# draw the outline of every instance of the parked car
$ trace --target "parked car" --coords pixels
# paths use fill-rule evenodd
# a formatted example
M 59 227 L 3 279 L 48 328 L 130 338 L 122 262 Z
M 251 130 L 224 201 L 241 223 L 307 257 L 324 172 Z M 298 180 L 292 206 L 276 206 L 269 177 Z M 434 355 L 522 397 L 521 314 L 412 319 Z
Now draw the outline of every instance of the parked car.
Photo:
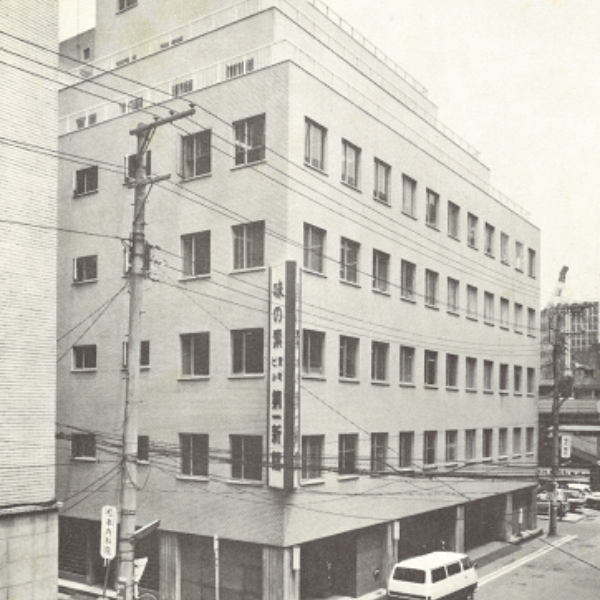
M 565 489 L 559 489 L 558 492 L 562 497 L 561 500 L 566 501 L 569 511 L 574 512 L 581 511 L 581 510 L 585 504 L 586 500 L 584 493 L 580 490 L 576 489 L 567 488 Z
M 544 515 L 550 515 L 551 499 L 551 493 L 543 491 L 537 494 L 537 514 Z M 557 515 L 559 519 L 563 518 L 567 512 L 568 506 L 566 499 L 559 494 L 557 500 Z
M 585 506 L 593 509 L 600 510 L 600 492 L 592 492 L 587 497 L 585 502 Z

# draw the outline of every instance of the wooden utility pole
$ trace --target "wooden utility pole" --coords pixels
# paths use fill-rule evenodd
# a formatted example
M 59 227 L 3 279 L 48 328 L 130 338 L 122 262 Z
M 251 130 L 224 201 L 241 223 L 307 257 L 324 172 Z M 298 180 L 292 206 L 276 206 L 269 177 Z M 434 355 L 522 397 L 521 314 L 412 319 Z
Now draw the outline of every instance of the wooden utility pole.
M 146 173 L 146 152 L 156 129 L 161 126 L 194 114 L 196 110 L 192 108 L 180 113 L 172 113 L 168 118 L 158 119 L 149 124 L 140 124 L 129 133 L 137 137 L 136 166 L 135 178 L 127 185 L 135 189 L 134 208 L 130 253 L 129 292 L 129 319 L 127 353 L 127 377 L 123 435 L 123 444 L 120 501 L 120 523 L 118 553 L 119 567 L 117 587 L 119 598 L 126 600 L 134 600 L 134 575 L 135 537 L 137 502 L 137 461 L 139 398 L 138 384 L 139 378 L 141 333 L 141 317 L 143 302 L 143 283 L 145 272 L 146 243 L 145 238 L 145 206 L 148 194 L 147 186 L 168 179 L 171 175 L 153 176 Z

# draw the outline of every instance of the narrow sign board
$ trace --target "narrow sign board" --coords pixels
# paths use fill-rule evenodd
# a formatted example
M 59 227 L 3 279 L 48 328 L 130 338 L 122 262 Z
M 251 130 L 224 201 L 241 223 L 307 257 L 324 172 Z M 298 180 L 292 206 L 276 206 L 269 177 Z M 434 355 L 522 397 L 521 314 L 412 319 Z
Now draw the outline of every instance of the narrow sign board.
M 101 513 L 101 534 L 100 538 L 101 542 L 100 547 L 100 556 L 106 560 L 111 560 L 115 558 L 116 554 L 118 527 L 118 515 L 116 507 L 107 505 L 102 508 Z

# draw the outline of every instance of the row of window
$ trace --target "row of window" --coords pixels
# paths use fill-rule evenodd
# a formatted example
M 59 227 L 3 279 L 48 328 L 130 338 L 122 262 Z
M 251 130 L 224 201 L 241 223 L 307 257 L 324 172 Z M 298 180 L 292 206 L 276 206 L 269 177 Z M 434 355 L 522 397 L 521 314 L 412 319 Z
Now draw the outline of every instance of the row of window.
M 306 117 L 305 132 L 305 164 L 325 173 L 327 169 L 326 159 L 327 153 L 327 129 Z M 341 161 L 341 182 L 358 189 L 361 187 L 361 148 L 342 138 Z M 391 178 L 392 166 L 378 158 L 374 158 L 373 174 L 373 195 L 375 200 L 387 205 L 391 205 Z M 524 271 L 525 250 L 522 242 L 514 241 L 514 257 L 511 256 L 511 246 L 509 234 L 500 232 L 500 259 L 503 264 L 510 265 L 513 259 L 517 271 Z M 402 178 L 402 212 L 413 218 L 417 218 L 417 181 L 403 173 Z M 425 222 L 427 226 L 439 230 L 441 223 L 440 195 L 431 189 L 426 188 L 425 201 Z M 461 206 L 449 200 L 447 206 L 447 235 L 459 241 L 461 237 Z M 468 246 L 474 249 L 479 249 L 479 218 L 471 213 L 467 213 L 466 236 Z M 484 251 L 487 256 L 495 259 L 497 251 L 496 228 L 491 224 L 486 222 L 484 228 Z M 529 248 L 527 258 L 527 272 L 530 277 L 536 278 L 536 250 Z
M 359 454 L 359 434 L 340 434 L 338 438 L 337 471 L 339 475 L 357 475 L 364 472 L 377 473 L 391 472 L 398 468 L 409 469 L 435 466 L 440 463 L 452 464 L 462 461 L 492 460 L 494 441 L 494 429 L 481 429 L 479 442 L 477 429 L 464 430 L 464 446 L 459 448 L 459 430 L 433 431 L 424 431 L 421 457 L 415 451 L 415 431 L 399 432 L 397 449 L 390 446 L 389 434 L 380 432 L 370 434 L 370 452 L 368 463 Z M 230 435 L 231 479 L 261 481 L 263 477 L 263 441 L 261 436 Z M 179 433 L 179 475 L 191 477 L 209 477 L 209 434 Z M 512 427 L 512 448 L 509 449 L 509 428 L 504 427 L 497 430 L 498 460 L 507 459 L 511 453 L 513 458 L 534 452 L 534 427 Z M 326 457 L 324 453 L 325 435 L 302 436 L 302 480 L 314 480 L 322 477 Z M 79 433 L 71 435 L 71 457 L 88 459 L 96 458 L 96 435 Z M 145 462 L 150 461 L 150 445 L 148 436 L 138 436 L 138 461 Z M 444 445 L 441 453 L 440 434 Z
M 264 160 L 266 155 L 266 116 L 262 114 L 238 121 L 233 123 L 235 150 L 234 162 L 236 166 L 251 164 Z M 211 174 L 211 130 L 204 130 L 194 134 L 181 137 L 178 173 L 184 180 Z M 325 171 L 325 156 L 327 129 L 306 118 L 305 163 L 321 171 Z M 342 158 L 341 181 L 358 189 L 360 180 L 361 149 L 346 140 L 342 140 Z M 374 199 L 387 204 L 391 204 L 391 167 L 375 157 L 374 164 Z M 500 232 L 500 256 L 502 263 L 510 265 L 512 259 L 518 272 L 524 270 L 525 248 L 522 242 L 514 241 L 514 257 L 511 257 L 511 246 L 509 234 Z M 74 195 L 78 196 L 98 191 L 98 167 L 92 166 L 76 171 Z M 416 218 L 417 181 L 403 174 L 402 211 Z M 427 188 L 425 219 L 426 225 L 439 230 L 440 222 L 440 195 Z M 447 215 L 448 236 L 460 240 L 461 207 L 448 200 Z M 468 212 L 466 222 L 468 246 L 475 249 L 479 248 L 479 217 Z M 488 222 L 484 225 L 484 253 L 492 258 L 496 256 L 496 228 Z M 536 277 L 536 250 L 529 248 L 527 256 L 527 271 L 530 277 Z M 133 177 L 135 173 L 135 155 L 126 159 L 126 177 Z M 353 253 L 352 242 L 345 251 L 351 259 Z M 149 155 L 146 159 L 146 172 L 151 173 Z
M 497 389 L 502 393 L 508 393 L 511 389 L 516 394 L 535 394 L 535 368 L 527 367 L 525 374 L 523 366 L 500 363 L 466 356 L 462 368 L 459 354 L 445 353 L 445 379 L 441 367 L 443 353 L 426 349 L 423 353 L 424 386 L 437 387 L 445 384 L 447 388 L 458 389 L 463 381 L 465 390 L 474 391 L 479 389 L 479 363 L 482 369 L 481 382 L 483 391 L 488 392 L 494 391 L 497 376 Z M 264 373 L 264 329 L 231 330 L 231 371 L 232 375 L 259 374 Z M 210 332 L 180 334 L 181 377 L 208 377 L 210 373 Z M 325 332 L 303 329 L 302 370 L 306 376 L 325 377 Z M 339 339 L 339 378 L 358 381 L 360 360 L 360 338 L 341 335 Z M 378 341 L 371 341 L 371 380 L 375 383 L 390 383 L 390 343 Z M 413 346 L 399 345 L 398 383 L 411 386 L 416 384 L 415 372 L 416 350 Z M 77 371 L 97 369 L 97 345 L 75 345 L 73 349 L 73 369 Z M 141 341 L 140 356 L 140 367 L 150 366 L 150 341 Z M 127 344 L 123 345 L 123 366 L 126 367 Z

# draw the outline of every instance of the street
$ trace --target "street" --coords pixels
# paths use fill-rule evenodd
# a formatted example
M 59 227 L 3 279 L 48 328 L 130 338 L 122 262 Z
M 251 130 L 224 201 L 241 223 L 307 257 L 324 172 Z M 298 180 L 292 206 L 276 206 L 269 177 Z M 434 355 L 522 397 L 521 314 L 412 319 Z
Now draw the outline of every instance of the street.
M 503 600 L 508 597 L 523 600 L 556 599 L 573 597 L 577 593 L 577 600 L 594 600 L 598 598 L 600 587 L 600 512 L 585 509 L 585 518 L 575 522 L 560 521 L 558 527 L 558 536 L 554 539 L 543 537 L 528 542 L 516 552 L 479 569 L 480 585 L 477 594 L 477 600 Z M 547 530 L 547 520 L 540 520 L 538 525 Z

